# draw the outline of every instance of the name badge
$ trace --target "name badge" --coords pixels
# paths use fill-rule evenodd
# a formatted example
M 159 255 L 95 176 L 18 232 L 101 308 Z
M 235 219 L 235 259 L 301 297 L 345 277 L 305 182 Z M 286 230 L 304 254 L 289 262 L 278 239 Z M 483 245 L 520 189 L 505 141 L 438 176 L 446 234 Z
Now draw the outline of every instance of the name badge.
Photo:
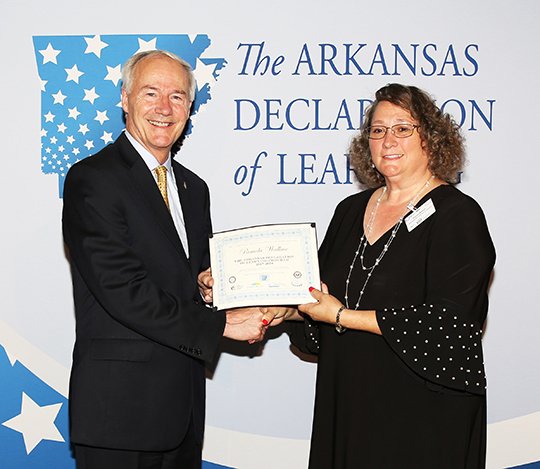
M 413 209 L 413 212 L 406 217 L 405 221 L 408 231 L 410 232 L 432 215 L 436 210 L 432 201 L 432 199 L 429 199 L 417 209 Z

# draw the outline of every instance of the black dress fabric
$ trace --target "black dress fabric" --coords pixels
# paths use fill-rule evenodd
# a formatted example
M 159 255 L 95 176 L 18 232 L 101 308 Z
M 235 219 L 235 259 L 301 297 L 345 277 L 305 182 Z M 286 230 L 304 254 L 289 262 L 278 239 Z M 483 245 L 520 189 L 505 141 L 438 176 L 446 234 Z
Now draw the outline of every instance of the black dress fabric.
M 481 342 L 482 327 L 486 317 L 488 304 L 487 291 L 495 258 L 495 253 L 482 210 L 475 201 L 452 186 L 443 185 L 432 190 L 417 203 L 417 208 L 431 198 L 436 212 L 410 232 L 403 222 L 384 257 L 371 276 L 358 309 L 375 310 L 382 336 L 352 329 L 338 335 L 333 325 L 305 321 L 300 335 L 300 323 L 291 335 L 294 342 L 305 351 L 318 352 L 317 386 L 309 469 L 397 468 L 432 469 L 484 468 L 485 464 L 486 420 L 485 382 Z M 320 250 L 321 276 L 332 294 L 344 302 L 346 278 L 362 235 L 365 209 L 373 189 L 346 198 L 337 207 Z M 352 309 L 367 275 L 357 260 L 350 279 L 349 300 Z M 364 265 L 372 265 L 391 235 L 392 228 L 364 252 Z

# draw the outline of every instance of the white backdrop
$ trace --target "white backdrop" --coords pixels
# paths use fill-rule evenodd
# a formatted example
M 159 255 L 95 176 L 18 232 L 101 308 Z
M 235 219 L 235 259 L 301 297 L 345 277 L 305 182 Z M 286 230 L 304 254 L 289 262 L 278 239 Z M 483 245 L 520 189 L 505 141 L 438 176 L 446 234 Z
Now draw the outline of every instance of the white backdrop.
M 7 358 L 0 359 L 0 398 L 14 406 L 0 403 L 0 450 L 9 460 L 25 461 L 7 467 L 41 467 L 34 456 L 49 447 L 52 453 L 65 439 L 65 400 L 74 332 L 70 274 L 63 250 L 60 221 L 62 202 L 58 195 L 58 176 L 41 173 L 41 92 L 33 36 L 145 35 L 176 34 L 207 35 L 212 43 L 203 56 L 224 58 L 228 63 L 209 82 L 211 97 L 193 120 L 193 129 L 177 158 L 207 181 L 211 190 L 213 223 L 216 231 L 259 223 L 316 221 L 321 240 L 336 203 L 358 189 L 347 172 L 345 155 L 350 140 L 361 121 L 362 107 L 378 88 L 392 81 L 424 87 L 461 122 L 467 139 L 468 162 L 460 189 L 476 198 L 485 211 L 498 256 L 490 296 L 490 310 L 484 341 L 488 381 L 489 426 L 488 459 L 490 469 L 540 461 L 540 392 L 537 289 L 539 250 L 536 232 L 540 227 L 535 178 L 540 169 L 536 127 L 539 98 L 538 26 L 540 4 L 534 0 L 437 3 L 422 0 L 374 2 L 349 1 L 197 2 L 128 2 L 6 1 L 2 3 L 0 19 L 2 108 L 0 126 L 4 170 L 1 174 L 2 226 L 0 244 L 2 256 L 0 342 Z M 287 336 L 277 331 L 263 347 L 233 347 L 227 343 L 213 373 L 208 375 L 206 460 L 226 466 L 253 469 L 306 467 L 313 401 L 315 364 L 300 359 L 290 351 Z M 64 398 L 33 399 L 35 409 L 61 410 L 55 422 L 57 430 L 28 430 L 24 419 L 10 421 L 18 415 L 31 415 L 24 385 L 15 393 L 11 384 L 18 363 Z M 264 60 L 255 68 L 257 52 L 270 58 L 268 71 Z

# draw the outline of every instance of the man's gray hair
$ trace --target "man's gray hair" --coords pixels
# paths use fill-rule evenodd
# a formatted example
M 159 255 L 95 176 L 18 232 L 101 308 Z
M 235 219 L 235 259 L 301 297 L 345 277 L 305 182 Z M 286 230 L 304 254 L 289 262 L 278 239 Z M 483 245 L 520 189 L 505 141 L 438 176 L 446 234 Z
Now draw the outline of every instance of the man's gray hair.
M 188 77 L 189 97 L 190 102 L 193 102 L 195 97 L 196 82 L 191 65 L 187 62 L 171 52 L 163 50 L 151 50 L 137 53 L 132 56 L 127 60 L 122 69 L 122 87 L 129 93 L 131 90 L 133 80 L 133 76 L 136 66 L 144 59 L 156 56 L 168 57 L 178 63 L 186 72 Z

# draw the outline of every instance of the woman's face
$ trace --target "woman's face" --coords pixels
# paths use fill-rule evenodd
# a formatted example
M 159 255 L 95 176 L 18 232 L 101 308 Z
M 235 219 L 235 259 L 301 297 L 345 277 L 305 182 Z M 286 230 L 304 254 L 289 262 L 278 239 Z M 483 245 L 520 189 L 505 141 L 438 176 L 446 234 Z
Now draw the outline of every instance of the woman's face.
M 418 129 L 414 129 L 413 133 L 409 137 L 399 138 L 389 128 L 382 139 L 370 139 L 369 143 L 372 160 L 377 170 L 384 176 L 387 181 L 406 182 L 410 181 L 414 183 L 418 179 L 425 178 L 429 171 L 428 166 L 429 158 L 427 152 L 424 150 Z M 374 112 L 371 124 L 373 126 L 377 125 L 391 127 L 397 124 L 418 124 L 408 111 L 387 101 L 382 101 L 377 106 Z

